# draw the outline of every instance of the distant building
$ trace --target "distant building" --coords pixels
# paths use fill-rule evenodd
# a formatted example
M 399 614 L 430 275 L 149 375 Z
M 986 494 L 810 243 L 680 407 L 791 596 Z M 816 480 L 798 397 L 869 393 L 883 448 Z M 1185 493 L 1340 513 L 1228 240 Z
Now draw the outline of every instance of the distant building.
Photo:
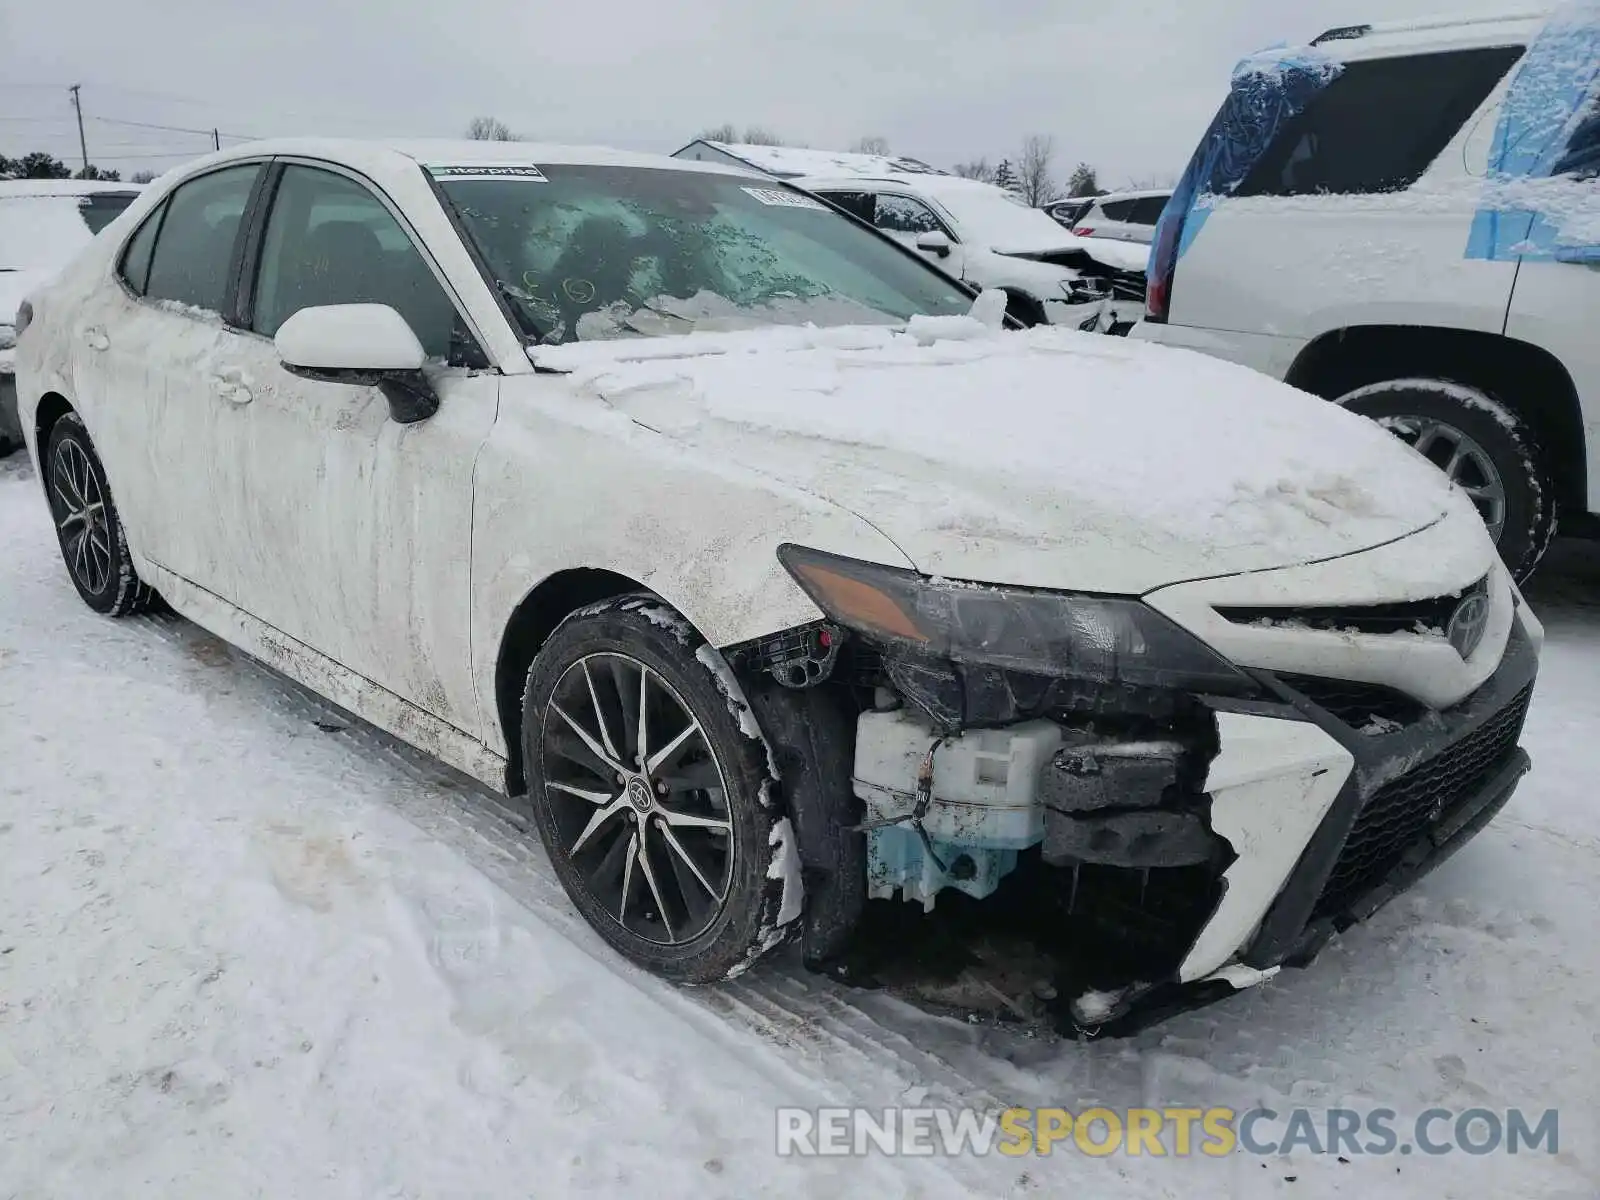
M 887 172 L 905 174 L 949 174 L 920 161 L 903 156 L 881 155 L 780 146 L 717 142 L 698 138 L 676 152 L 672 157 L 755 169 L 780 179 L 812 175 L 835 177 L 855 175 L 880 176 Z

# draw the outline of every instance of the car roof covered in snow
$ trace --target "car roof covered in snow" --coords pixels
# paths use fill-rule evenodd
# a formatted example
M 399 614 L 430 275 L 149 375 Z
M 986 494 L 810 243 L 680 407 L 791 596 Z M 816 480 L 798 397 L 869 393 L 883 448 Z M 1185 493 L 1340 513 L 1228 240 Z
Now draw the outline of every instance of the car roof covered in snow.
M 699 139 L 707 145 L 763 171 L 783 177 L 819 175 L 876 176 L 888 174 L 942 175 L 946 173 L 916 159 L 902 156 L 744 143 L 728 143 Z
M 1460 13 L 1388 22 L 1354 23 L 1322 31 L 1309 43 L 1334 58 L 1351 61 L 1452 48 L 1466 48 L 1525 44 L 1557 10 L 1553 5 L 1486 13 Z
M 181 165 L 172 176 L 188 177 L 204 169 L 234 161 L 274 157 L 302 157 L 340 163 L 379 182 L 387 182 L 398 173 L 413 175 L 419 166 L 598 165 L 661 169 L 762 178 L 769 178 L 753 170 L 726 165 L 688 161 L 657 154 L 641 153 L 596 146 L 578 146 L 531 142 L 503 142 L 462 139 L 353 139 L 308 137 L 264 140 L 242 143 Z
M 26 179 L 22 180 L 0 181 L 0 199 L 52 197 L 76 197 L 105 193 L 136 193 L 143 190 L 144 185 L 125 182 L 64 179 Z

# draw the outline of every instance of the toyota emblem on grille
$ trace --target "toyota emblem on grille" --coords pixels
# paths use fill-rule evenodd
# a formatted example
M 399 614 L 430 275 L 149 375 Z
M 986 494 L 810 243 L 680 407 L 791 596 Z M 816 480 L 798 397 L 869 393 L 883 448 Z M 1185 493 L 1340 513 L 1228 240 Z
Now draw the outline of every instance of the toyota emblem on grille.
M 1481 586 L 1465 595 L 1452 614 L 1446 630 L 1448 639 L 1464 660 L 1470 657 L 1480 644 L 1487 625 L 1489 610 L 1489 602 L 1486 587 Z

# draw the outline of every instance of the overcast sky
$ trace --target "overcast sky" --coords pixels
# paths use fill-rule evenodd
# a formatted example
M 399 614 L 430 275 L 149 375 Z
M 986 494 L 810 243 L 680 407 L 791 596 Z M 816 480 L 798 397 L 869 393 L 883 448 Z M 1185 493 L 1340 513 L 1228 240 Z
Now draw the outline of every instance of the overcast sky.
M 307 134 L 453 136 L 476 114 L 493 114 L 528 136 L 671 152 L 706 127 L 728 121 L 766 126 L 796 144 L 839 149 L 865 134 L 886 136 L 894 150 L 944 166 L 979 156 L 1006 157 L 1029 132 L 1054 135 L 1061 175 L 1080 158 L 1096 165 L 1105 185 L 1177 175 L 1225 90 L 1230 67 L 1244 53 L 1285 39 L 1302 41 L 1335 24 L 1403 18 L 1476 4 L 1471 0 L 1014 0 L 987 4 L 944 0 L 608 0 L 6 0 L 0 4 L 0 152 L 14 155 L 42 146 L 78 164 L 77 136 L 66 86 L 81 81 L 91 161 L 124 170 L 163 169 L 209 146 L 210 137 L 108 122 L 144 122 L 259 136 Z

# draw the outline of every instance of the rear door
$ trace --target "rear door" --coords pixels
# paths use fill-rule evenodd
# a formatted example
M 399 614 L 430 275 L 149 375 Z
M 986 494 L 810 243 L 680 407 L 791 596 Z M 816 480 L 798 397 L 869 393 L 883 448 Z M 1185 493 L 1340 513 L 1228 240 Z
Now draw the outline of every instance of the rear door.
M 1216 173 L 1228 177 L 1190 207 L 1172 288 L 1171 323 L 1305 341 L 1327 331 L 1357 324 L 1429 324 L 1499 333 L 1509 301 L 1515 264 L 1467 260 L 1463 253 L 1464 232 L 1470 227 L 1493 133 L 1493 121 L 1487 119 L 1523 47 L 1493 46 L 1348 61 L 1327 82 L 1318 82 L 1304 107 L 1284 121 L 1264 148 L 1247 145 L 1261 118 L 1287 102 L 1270 94 L 1290 72 L 1252 74 L 1237 81 L 1219 123 L 1233 110 L 1238 128 L 1214 129 Z M 1297 86 L 1315 73 L 1296 71 Z
M 1547 191 L 1550 199 L 1540 205 L 1539 215 L 1511 235 L 1520 238 L 1521 260 L 1506 329 L 1509 336 L 1538 345 L 1552 353 L 1566 369 L 1578 391 L 1588 451 L 1588 508 L 1600 511 L 1600 305 L 1600 84 L 1597 80 L 1587 104 L 1574 123 L 1565 150 L 1548 179 L 1539 179 L 1528 190 L 1533 197 Z
M 446 278 L 401 213 L 374 184 L 331 163 L 283 161 L 266 187 L 255 271 L 247 260 L 243 331 L 231 363 L 236 394 L 218 409 L 216 453 L 223 478 L 211 496 L 228 535 L 215 551 L 235 564 L 228 599 L 268 624 L 464 731 L 481 734 L 471 673 L 469 630 L 472 482 L 475 459 L 496 418 L 500 383 Z M 379 388 L 306 379 L 283 368 L 271 340 L 285 320 L 304 307 L 348 303 L 386 303 L 406 318 L 432 361 L 427 372 L 441 403 L 434 416 L 413 424 L 396 423 Z
M 215 551 L 224 538 L 213 488 L 228 469 L 217 457 L 218 422 L 229 402 L 233 357 L 241 336 L 224 323 L 233 293 L 244 218 L 262 173 L 262 162 L 228 165 L 184 182 L 145 219 L 124 248 L 117 270 L 118 284 L 99 288 L 73 316 L 75 399 L 90 428 L 133 546 L 141 555 L 211 591 L 222 594 L 231 588 L 230 562 Z

